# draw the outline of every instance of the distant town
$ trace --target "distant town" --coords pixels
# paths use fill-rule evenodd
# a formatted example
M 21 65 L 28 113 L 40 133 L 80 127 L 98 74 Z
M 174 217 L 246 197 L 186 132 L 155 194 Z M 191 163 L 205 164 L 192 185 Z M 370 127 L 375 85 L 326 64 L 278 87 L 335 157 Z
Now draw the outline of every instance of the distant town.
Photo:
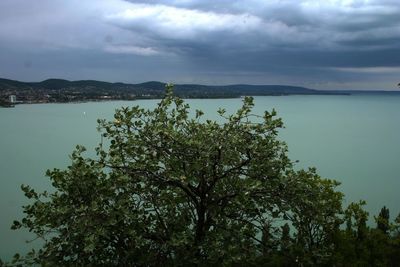
M 0 106 L 7 107 L 12 107 L 18 104 L 49 103 L 58 103 L 79 102 L 94 101 L 117 100 L 131 100 L 149 98 L 158 98 L 162 97 L 162 91 L 148 86 L 142 89 L 128 85 L 120 84 L 111 84 L 94 81 L 85 81 L 71 82 L 63 80 L 52 79 L 37 83 L 28 83 L 4 79 L 0 79 Z

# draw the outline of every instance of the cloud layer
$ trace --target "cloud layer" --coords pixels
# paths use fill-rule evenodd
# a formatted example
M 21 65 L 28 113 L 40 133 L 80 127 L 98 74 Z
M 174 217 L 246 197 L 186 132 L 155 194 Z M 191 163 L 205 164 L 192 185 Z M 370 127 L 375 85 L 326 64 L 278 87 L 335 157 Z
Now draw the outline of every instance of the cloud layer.
M 297 84 L 324 89 L 395 89 L 400 72 L 400 21 L 398 17 L 400 6 L 397 0 L 257 0 L 235 1 L 187 0 L 141 1 L 105 0 L 70 1 L 54 0 L 1 0 L 0 8 L 0 76 L 24 80 L 38 80 L 52 76 L 73 79 L 97 79 L 134 82 L 149 80 L 159 80 L 179 82 L 196 82 L 212 84 L 241 83 L 274 83 Z

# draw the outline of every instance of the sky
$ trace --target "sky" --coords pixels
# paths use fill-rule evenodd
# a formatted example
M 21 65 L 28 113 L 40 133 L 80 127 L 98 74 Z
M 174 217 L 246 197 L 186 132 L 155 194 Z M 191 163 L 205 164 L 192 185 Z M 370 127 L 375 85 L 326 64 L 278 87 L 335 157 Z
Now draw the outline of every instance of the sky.
M 400 0 L 166 0 L 141 0 L 0 0 L 0 77 L 25 81 L 39 81 L 51 78 L 60 78 L 72 80 L 92 79 L 113 82 L 139 83 L 153 80 L 176 83 L 196 83 L 214 85 L 237 84 L 276 84 L 295 85 L 318 89 L 400 90 L 397 85 L 400 81 Z

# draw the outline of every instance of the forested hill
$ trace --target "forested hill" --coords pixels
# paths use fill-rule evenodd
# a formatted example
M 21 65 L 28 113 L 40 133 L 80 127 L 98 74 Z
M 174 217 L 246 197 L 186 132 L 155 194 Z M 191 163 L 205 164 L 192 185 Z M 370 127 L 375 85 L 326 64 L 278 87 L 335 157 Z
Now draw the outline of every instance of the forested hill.
M 136 84 L 118 83 L 113 83 L 91 80 L 70 81 L 61 79 L 50 79 L 40 82 L 23 82 L 6 79 L 0 79 L 0 95 L 12 94 L 16 94 L 20 99 L 29 98 L 33 101 L 40 98 L 45 95 L 53 100 L 48 102 L 64 102 L 76 100 L 86 100 L 97 99 L 100 97 L 105 97 L 113 99 L 152 98 L 157 98 L 163 96 L 165 89 L 165 83 L 154 81 Z M 277 85 L 251 85 L 241 84 L 220 86 L 216 86 L 192 84 L 177 84 L 174 89 L 175 93 L 181 97 L 194 98 L 212 98 L 239 97 L 245 95 L 284 95 L 299 94 L 303 95 L 320 94 L 339 94 L 336 92 L 330 92 L 315 90 L 307 88 L 295 86 Z

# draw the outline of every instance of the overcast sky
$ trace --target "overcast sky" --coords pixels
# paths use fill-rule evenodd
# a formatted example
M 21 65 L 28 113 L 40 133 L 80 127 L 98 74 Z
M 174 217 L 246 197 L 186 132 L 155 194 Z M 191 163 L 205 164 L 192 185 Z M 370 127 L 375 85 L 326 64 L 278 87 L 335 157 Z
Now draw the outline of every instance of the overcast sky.
M 148 1 L 99 0 L 0 0 L 0 77 L 25 81 L 40 81 L 48 78 L 81 79 L 93 79 L 114 82 L 118 81 L 135 83 L 153 80 L 178 83 L 227 84 L 237 83 L 260 84 L 280 84 L 297 85 L 321 89 L 375 89 L 398 90 L 397 84 L 400 80 L 400 0 L 183 0 Z

